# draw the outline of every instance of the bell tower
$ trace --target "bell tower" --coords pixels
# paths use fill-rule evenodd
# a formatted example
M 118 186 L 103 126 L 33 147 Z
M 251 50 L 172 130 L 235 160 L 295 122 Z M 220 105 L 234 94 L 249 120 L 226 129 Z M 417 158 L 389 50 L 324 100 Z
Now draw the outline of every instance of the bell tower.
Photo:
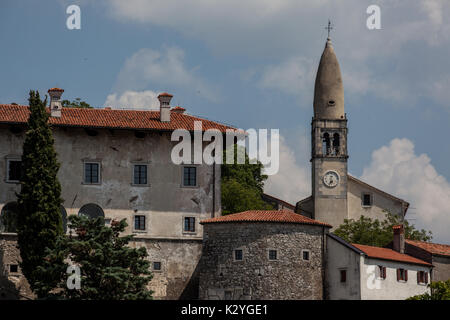
M 312 144 L 311 162 L 312 172 L 312 194 L 314 206 L 313 218 L 330 224 L 335 228 L 342 224 L 344 219 L 348 217 L 347 200 L 347 161 L 348 157 L 347 144 L 347 119 L 344 110 L 344 94 L 342 78 L 339 65 L 330 38 L 328 37 L 319 65 L 316 77 L 314 97 L 314 115 L 312 119 Z

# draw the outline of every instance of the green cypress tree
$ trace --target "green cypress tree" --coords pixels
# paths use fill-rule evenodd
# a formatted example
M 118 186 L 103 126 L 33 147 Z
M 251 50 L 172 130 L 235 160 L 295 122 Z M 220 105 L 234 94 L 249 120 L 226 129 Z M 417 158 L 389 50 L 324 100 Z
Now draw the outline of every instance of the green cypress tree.
M 22 272 L 28 281 L 32 290 L 37 293 L 38 297 L 44 297 L 46 292 L 36 292 L 36 284 L 44 279 L 50 279 L 52 275 L 44 272 L 38 268 L 43 262 L 47 248 L 54 248 L 57 237 L 63 233 L 62 220 L 60 208 L 62 202 L 61 195 L 61 187 L 57 177 L 59 165 L 54 147 L 54 141 L 48 121 L 49 116 L 45 108 L 47 100 L 42 101 L 37 91 L 30 91 L 29 101 L 30 115 L 23 148 L 22 161 L 21 192 L 17 195 L 19 207 L 17 227 L 18 237 L 18 243 L 22 260 L 21 265 Z

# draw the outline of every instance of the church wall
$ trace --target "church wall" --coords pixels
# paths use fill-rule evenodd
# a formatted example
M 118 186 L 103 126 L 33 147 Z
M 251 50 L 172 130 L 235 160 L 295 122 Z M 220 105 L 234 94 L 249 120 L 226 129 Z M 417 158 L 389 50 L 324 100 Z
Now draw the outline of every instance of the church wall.
M 203 251 L 200 266 L 200 276 L 199 291 L 200 299 L 216 300 L 221 299 L 256 300 L 265 299 L 323 299 L 322 262 L 322 255 L 323 227 L 307 225 L 280 223 L 212 223 L 204 225 L 204 232 Z M 243 261 L 235 261 L 233 254 L 235 249 L 243 249 Z M 277 250 L 277 260 L 269 260 L 268 253 L 270 249 Z M 302 256 L 302 250 L 310 250 L 310 261 L 303 261 Z
M 338 242 L 330 237 L 327 237 L 327 252 L 326 281 L 326 291 L 327 293 L 326 298 L 332 300 L 359 300 L 361 296 L 360 281 L 360 259 L 362 259 L 359 254 Z M 340 270 L 346 270 L 346 282 L 341 283 L 340 278 Z
M 417 284 L 417 272 L 422 271 L 431 272 L 429 267 L 398 262 L 368 258 L 366 257 L 362 264 L 361 273 L 361 299 L 366 300 L 402 300 L 415 295 L 423 294 L 430 291 L 426 284 Z M 397 281 L 397 269 L 400 268 L 408 270 L 408 281 Z M 378 264 L 386 267 L 386 279 L 378 278 L 377 269 Z
M 361 215 L 374 219 L 383 220 L 385 219 L 385 214 L 384 210 L 387 210 L 393 214 L 402 216 L 402 206 L 401 202 L 395 200 L 371 188 L 366 187 L 348 179 L 348 214 L 350 219 L 359 219 Z M 362 193 L 370 193 L 372 196 L 372 205 L 367 207 L 362 206 Z

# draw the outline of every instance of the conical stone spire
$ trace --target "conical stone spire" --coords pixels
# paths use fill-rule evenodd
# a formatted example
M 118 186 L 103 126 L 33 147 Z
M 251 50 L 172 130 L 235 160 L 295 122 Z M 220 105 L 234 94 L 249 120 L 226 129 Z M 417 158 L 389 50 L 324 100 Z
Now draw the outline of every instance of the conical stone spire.
M 316 76 L 314 98 L 314 117 L 320 119 L 345 119 L 344 106 L 344 94 L 342 78 L 340 68 L 330 38 L 328 38 L 323 52 L 321 58 Z

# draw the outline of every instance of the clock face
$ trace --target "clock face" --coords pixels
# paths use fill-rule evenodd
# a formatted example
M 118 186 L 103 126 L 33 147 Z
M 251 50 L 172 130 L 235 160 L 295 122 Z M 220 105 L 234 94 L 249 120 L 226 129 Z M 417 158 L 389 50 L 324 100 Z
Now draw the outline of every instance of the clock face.
M 337 172 L 333 171 L 327 171 L 323 177 L 323 181 L 326 186 L 332 188 L 337 186 L 339 182 L 339 176 Z

